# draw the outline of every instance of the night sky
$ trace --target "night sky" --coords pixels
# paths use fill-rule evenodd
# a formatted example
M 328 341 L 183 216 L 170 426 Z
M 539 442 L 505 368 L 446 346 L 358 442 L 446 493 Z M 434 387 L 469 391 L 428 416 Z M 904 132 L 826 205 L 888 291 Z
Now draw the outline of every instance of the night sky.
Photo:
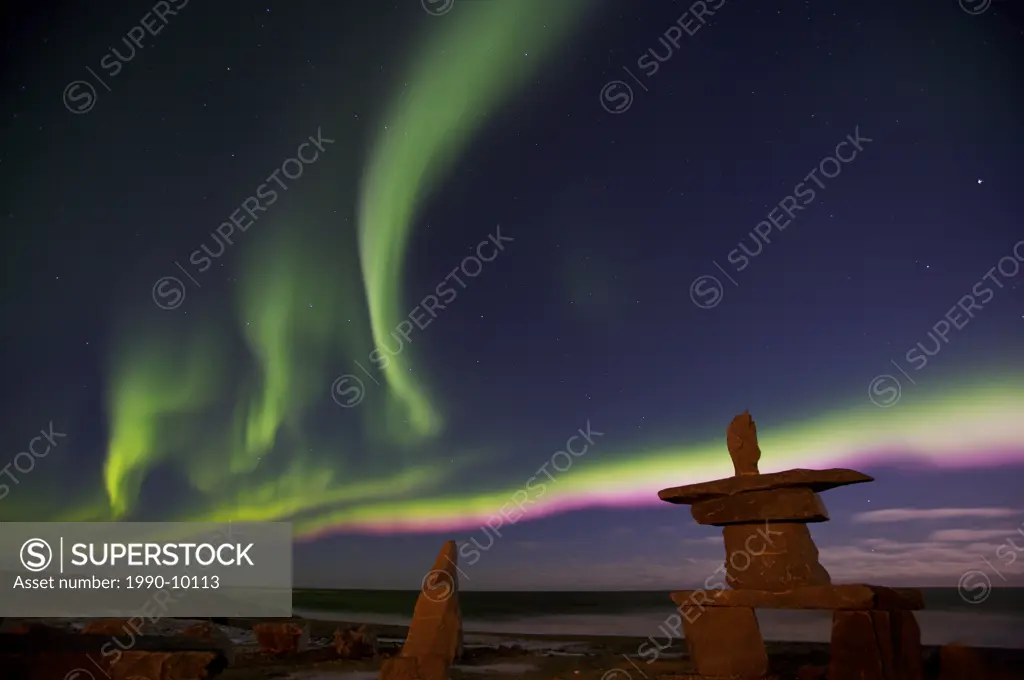
M 1024 157 L 1024 21 L 1010 0 L 771 2 L 586 2 L 582 0 L 408 0 L 377 2 L 156 2 L 38 4 L 4 10 L 2 135 L 4 404 L 0 520 L 292 520 L 297 584 L 355 588 L 416 588 L 444 539 L 462 540 L 462 587 L 469 589 L 666 589 L 700 585 L 724 556 L 719 530 L 695 525 L 687 508 L 658 502 L 658 489 L 731 475 L 724 430 L 733 416 L 749 408 L 759 427 L 763 471 L 851 466 L 878 481 L 824 493 L 833 521 L 811 527 L 833 579 L 953 587 L 966 570 L 983 570 L 995 586 L 1024 582 L 1024 198 L 1020 158 Z

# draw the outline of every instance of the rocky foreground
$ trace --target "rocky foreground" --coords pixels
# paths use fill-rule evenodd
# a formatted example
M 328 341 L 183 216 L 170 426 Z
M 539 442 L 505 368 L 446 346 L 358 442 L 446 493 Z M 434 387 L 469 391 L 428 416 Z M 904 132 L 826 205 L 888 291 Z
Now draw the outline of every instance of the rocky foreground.
M 53 668 L 53 680 L 198 680 L 205 677 L 234 680 L 377 680 L 383 663 L 398 656 L 408 632 L 408 628 L 296 619 L 261 621 L 234 619 L 218 622 L 168 619 L 142 624 L 140 632 L 122 620 L 45 620 L 7 621 L 4 626 L 8 640 L 13 635 L 28 636 L 29 626 L 41 626 L 70 635 L 100 639 L 106 641 L 78 666 L 86 672 L 68 676 L 73 669 Z M 459 660 L 448 670 L 451 680 L 645 680 L 681 678 L 694 671 L 680 639 L 654 656 L 650 639 L 580 636 L 508 636 L 467 634 Z M 973 650 L 951 646 L 925 649 L 927 680 L 1024 680 L 1024 650 Z M 828 645 L 811 643 L 768 643 L 774 677 L 781 679 L 823 679 L 828 662 Z M 178 640 L 192 636 L 214 651 L 140 652 L 144 640 Z M 51 680 L 29 669 L 29 675 L 12 675 L 14 667 L 4 660 L 0 676 L 7 680 Z M 199 668 L 195 662 L 205 660 L 207 667 Z

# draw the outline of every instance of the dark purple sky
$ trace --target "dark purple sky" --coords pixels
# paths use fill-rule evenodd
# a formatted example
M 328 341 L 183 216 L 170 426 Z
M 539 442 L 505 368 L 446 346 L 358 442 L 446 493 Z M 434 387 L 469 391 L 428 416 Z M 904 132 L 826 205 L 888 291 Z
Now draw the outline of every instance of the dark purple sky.
M 472 499 L 518 487 L 576 428 L 588 421 L 607 435 L 583 462 L 602 472 L 565 497 L 583 508 L 519 522 L 467 569 L 466 588 L 672 588 L 699 584 L 723 557 L 717 529 L 696 526 L 682 506 L 603 507 L 595 495 L 616 487 L 618 463 L 653 470 L 645 451 L 719 441 L 734 414 L 750 408 L 763 433 L 808 431 L 851 406 L 869 407 L 865 387 L 879 373 L 917 370 L 904 348 L 913 348 L 1023 238 L 1020 159 L 1024 153 L 1020 8 L 1005 1 L 749 3 L 727 0 L 698 32 L 678 35 L 692 2 L 601 3 L 519 91 L 491 111 L 414 214 L 406 256 L 393 265 L 409 309 L 498 224 L 516 243 L 413 343 L 416 368 L 446 416 L 445 432 L 430 442 L 387 450 L 328 399 L 332 381 L 355 356 L 341 341 L 321 377 L 320 404 L 281 426 L 304 443 L 300 450 L 277 437 L 261 467 L 233 477 L 230 493 L 249 484 L 246 508 L 272 508 L 328 490 L 423 466 L 439 471 L 436 484 L 378 494 L 367 512 L 414 499 L 460 498 L 468 517 L 494 513 Z M 419 3 L 242 2 L 188 3 L 97 92 L 96 108 L 76 115 L 61 97 L 71 81 L 84 78 L 154 4 L 40 3 L 5 11 L 2 81 L 3 303 L 4 465 L 49 421 L 68 431 L 61 455 L 42 459 L 0 498 L 0 519 L 18 521 L 109 516 L 104 470 L 112 436 L 112 400 L 146 409 L 153 395 L 115 389 L 118 360 L 132 354 L 134 327 L 163 328 L 171 314 L 152 309 L 152 283 L 199 246 L 276 163 L 319 126 L 336 141 L 319 164 L 192 289 L 167 343 L 177 347 L 189 333 L 238 335 L 232 304 L 240 289 L 238 268 L 260 239 L 292 232 L 327 258 L 338 243 L 354 243 L 360 190 L 389 104 L 404 87 L 415 44 L 484 1 L 459 0 L 445 16 L 430 16 Z M 993 464 L 990 450 L 934 451 L 947 468 L 858 450 L 849 463 L 878 481 L 824 494 L 833 521 L 811 529 L 835 579 L 951 585 L 971 566 L 1019 584 L 1024 563 L 1005 541 L 1024 547 L 1024 430 L 1008 428 L 1011 450 Z M 940 445 L 945 434 L 970 431 L 982 402 L 963 403 L 963 420 L 913 412 L 930 397 L 958 399 L 940 387 L 965 376 L 988 386 L 1024 374 L 1024 275 L 1015 271 L 936 355 L 890 416 L 912 433 L 924 422 Z M 363 535 L 338 520 L 335 533 L 296 546 L 296 579 L 303 585 L 415 588 L 444 538 L 489 540 L 472 522 L 446 532 Z M 129 519 L 176 519 L 208 513 L 229 490 L 195 481 L 199 443 L 172 419 L 168 456 L 144 471 Z M 287 493 L 255 491 L 309 456 L 336 474 L 315 473 Z M 230 419 L 233 404 L 192 392 L 189 418 Z M 662 479 L 628 484 L 632 496 L 691 481 L 666 470 Z M 358 259 L 338 257 L 335 269 L 352 278 L 365 316 Z M 763 468 L 814 463 L 765 447 Z M 267 377 L 246 371 L 240 348 L 228 356 L 232 370 L 257 382 Z M 847 427 L 862 440 L 874 421 L 851 415 Z M 302 524 L 324 506 L 273 515 Z M 908 507 L 929 512 L 882 515 L 861 514 Z M 272 293 L 254 309 L 277 310 Z M 648 49 L 664 59 L 651 74 Z M 666 52 L 666 31 L 680 42 Z M 836 153 L 851 160 L 821 164 Z

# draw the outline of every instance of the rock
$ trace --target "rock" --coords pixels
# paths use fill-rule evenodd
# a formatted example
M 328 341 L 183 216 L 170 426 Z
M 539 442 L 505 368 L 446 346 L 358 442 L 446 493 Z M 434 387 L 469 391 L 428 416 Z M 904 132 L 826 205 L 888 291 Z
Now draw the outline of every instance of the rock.
M 920 630 L 912 612 L 860 611 L 836 611 L 833 616 L 832 633 L 830 651 L 829 680 L 923 680 L 922 653 L 920 642 Z
M 853 470 L 836 468 L 824 470 L 794 469 L 776 473 L 737 476 L 695 484 L 663 489 L 658 494 L 660 499 L 668 503 L 688 505 L 705 500 L 747 492 L 796 487 L 805 487 L 814 492 L 820 492 L 841 486 L 875 481 L 871 477 Z
M 712 606 L 719 607 L 737 606 L 758 609 L 809 609 L 832 610 L 919 610 L 924 608 L 923 595 L 918 589 L 898 589 L 858 584 L 843 584 L 839 585 L 801 587 L 783 591 L 712 589 L 672 592 L 671 599 L 680 607 Z
M 419 675 L 418 660 L 414 657 L 395 657 L 393 658 L 385 659 L 382 664 L 379 676 L 380 680 L 419 680 Z
M 402 657 L 422 657 L 435 656 L 445 659 L 449 665 L 461 655 L 463 641 L 461 616 L 458 597 L 457 548 L 455 541 L 447 541 L 443 546 L 431 570 L 423 579 L 421 591 L 414 609 L 408 635 L 401 652 Z
M 108 661 L 96 652 L 88 653 L 81 652 L 68 653 L 58 649 L 40 655 L 22 654 L 8 654 L 0 653 L 0 676 L 6 680 L 106 680 L 110 677 Z M 92 678 L 87 674 L 83 670 L 92 674 Z
M 136 624 L 130 623 L 128 619 L 106 618 L 91 621 L 85 625 L 81 632 L 83 634 L 96 634 L 116 636 L 133 635 L 141 634 L 142 631 L 136 628 Z
M 697 523 L 703 525 L 722 526 L 730 524 L 774 522 L 787 521 L 812 522 L 824 522 L 829 520 L 828 513 L 819 495 L 807 488 L 786 488 L 777 490 L 755 491 L 701 501 L 693 504 L 690 512 Z
M 775 591 L 791 589 L 802 586 L 822 586 L 831 584 L 831 578 L 825 569 L 818 561 L 818 551 L 806 525 L 799 523 L 766 523 L 762 525 L 728 525 L 723 528 L 726 556 L 727 581 L 731 588 Z
M 16 619 L 8 619 L 0 621 L 0 633 L 27 634 L 32 631 L 33 625 L 28 622 Z
M 829 680 L 886 680 L 892 673 L 891 664 L 888 670 L 876 637 L 872 611 L 837 611 L 833 615 L 830 650 Z
M 381 667 L 380 680 L 448 680 L 448 675 L 451 664 L 443 658 L 435 655 L 429 655 L 422 657 L 397 657 L 385 660 Z
M 765 676 L 768 668 L 768 658 L 755 614 L 751 608 L 734 607 L 730 608 L 710 608 L 683 616 L 684 635 L 691 659 L 699 676 L 732 678 L 736 680 L 759 680 Z
M 229 664 L 234 664 L 234 644 L 228 634 L 218 626 L 210 622 L 201 622 L 187 627 L 178 634 L 184 637 L 189 637 L 208 641 L 217 645 L 223 652 Z
M 119 635 L 73 633 L 54 628 L 35 627 L 23 635 L 0 635 L 0 678 L 26 680 L 90 680 L 126 680 L 134 676 L 146 680 L 195 680 L 214 677 L 228 665 L 224 654 L 209 643 L 191 638 L 137 635 L 128 641 L 123 632 Z
M 265 622 L 254 624 L 253 629 L 261 650 L 265 653 L 275 655 L 289 655 L 305 652 L 308 648 L 310 630 L 309 625 L 299 626 L 293 623 L 281 623 Z
M 796 680 L 826 680 L 827 676 L 827 667 L 813 666 L 801 666 L 797 671 L 796 676 Z
M 335 651 L 340 659 L 355 660 L 373 657 L 377 654 L 377 642 L 376 635 L 369 631 L 366 626 L 361 626 L 344 630 L 339 628 L 334 631 L 333 642 Z
M 939 672 L 939 680 L 990 680 L 989 670 L 983 659 L 976 650 L 958 643 L 946 644 L 940 649 Z
M 219 655 L 213 652 L 138 652 L 128 651 L 122 653 L 118 660 L 110 665 L 110 680 L 128 680 L 134 678 L 140 678 L 146 680 L 199 680 L 217 675 L 223 668 L 213 667 Z
M 668 673 L 658 675 L 656 680 L 737 680 L 734 678 L 725 677 L 717 678 L 709 678 L 703 675 L 687 673 Z M 613 678 L 628 677 L 628 669 L 613 669 L 617 671 L 616 675 L 608 675 L 609 680 Z M 788 678 L 784 679 L 775 674 L 767 674 L 757 679 L 760 680 L 791 680 Z
M 919 625 L 913 613 L 909 611 L 889 611 L 888 615 L 892 629 L 895 647 L 895 657 L 894 664 L 897 678 L 904 680 L 924 680 L 924 654 L 921 644 L 921 633 Z
M 759 475 L 758 464 L 761 454 L 757 440 L 756 424 L 750 415 L 748 410 L 733 419 L 727 429 L 727 446 L 733 463 L 736 476 Z

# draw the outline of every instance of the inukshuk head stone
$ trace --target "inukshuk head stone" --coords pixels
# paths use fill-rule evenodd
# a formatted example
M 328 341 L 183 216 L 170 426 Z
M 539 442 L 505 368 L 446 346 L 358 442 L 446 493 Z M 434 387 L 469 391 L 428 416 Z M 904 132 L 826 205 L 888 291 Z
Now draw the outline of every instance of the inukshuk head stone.
M 761 454 L 757 440 L 756 424 L 750 415 L 748 410 L 742 414 L 738 415 L 732 420 L 727 429 L 727 446 L 734 466 L 735 476 L 759 475 L 758 464 Z

